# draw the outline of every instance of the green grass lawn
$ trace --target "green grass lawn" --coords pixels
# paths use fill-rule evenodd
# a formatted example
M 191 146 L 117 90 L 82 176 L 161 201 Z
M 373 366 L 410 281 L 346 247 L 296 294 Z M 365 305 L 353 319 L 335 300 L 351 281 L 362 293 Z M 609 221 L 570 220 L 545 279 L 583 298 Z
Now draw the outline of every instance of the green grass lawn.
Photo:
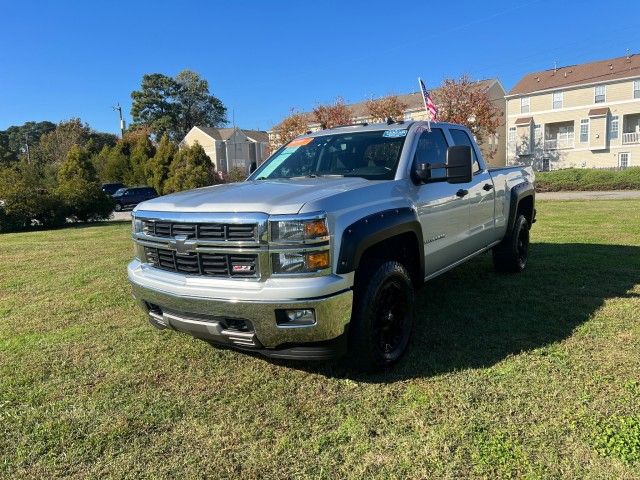
M 0 236 L 0 476 L 7 478 L 71 477 L 352 478 L 458 478 L 462 477 L 583 478 L 640 478 L 640 201 L 550 202 L 539 203 L 528 270 L 520 275 L 496 275 L 487 254 L 431 282 L 418 295 L 418 321 L 408 355 L 392 370 L 378 375 L 362 375 L 340 364 L 286 364 L 214 347 L 181 334 L 153 329 L 132 301 L 124 270 L 132 251 L 127 223 Z

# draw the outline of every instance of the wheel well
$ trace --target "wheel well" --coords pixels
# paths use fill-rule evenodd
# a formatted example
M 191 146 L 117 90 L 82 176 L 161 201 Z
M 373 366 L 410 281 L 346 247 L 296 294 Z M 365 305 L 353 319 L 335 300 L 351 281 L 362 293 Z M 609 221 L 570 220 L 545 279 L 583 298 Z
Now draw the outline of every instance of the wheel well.
M 529 227 L 532 225 L 534 208 L 533 209 L 534 203 L 533 196 L 528 196 L 519 201 L 516 216 L 521 214 L 524 215 L 527 220 Z
M 370 246 L 362 255 L 355 275 L 373 260 L 395 260 L 403 264 L 411 277 L 414 286 L 418 286 L 422 284 L 423 280 L 423 274 L 421 267 L 419 243 L 416 235 L 412 232 L 407 232 L 389 238 Z

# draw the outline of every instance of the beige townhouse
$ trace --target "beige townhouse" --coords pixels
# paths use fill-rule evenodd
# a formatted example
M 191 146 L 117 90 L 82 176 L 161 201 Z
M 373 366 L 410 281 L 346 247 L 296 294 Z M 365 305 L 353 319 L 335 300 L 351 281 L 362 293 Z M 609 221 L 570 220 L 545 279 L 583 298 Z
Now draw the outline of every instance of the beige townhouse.
M 640 55 L 635 54 L 591 63 L 561 67 L 525 75 L 513 88 L 506 97 L 507 121 L 507 158 L 509 164 L 521 163 L 532 164 L 536 170 L 545 170 L 575 167 L 580 168 L 625 168 L 640 164 Z
M 187 134 L 181 143 L 183 145 L 191 146 L 197 142 L 202 146 L 218 172 L 228 172 L 232 169 L 239 168 L 248 173 L 252 164 L 260 165 L 268 156 L 269 138 L 267 132 L 263 131 L 234 128 L 217 128 L 201 126 L 194 126 Z
M 506 159 L 506 143 L 504 123 L 506 106 L 505 97 L 505 91 L 498 79 L 484 79 L 477 82 L 485 88 L 493 104 L 497 107 L 501 122 L 495 134 L 480 144 L 483 155 L 489 164 L 496 166 L 504 166 Z M 398 95 L 399 101 L 406 106 L 403 112 L 403 120 L 426 120 L 427 118 L 422 96 L 420 92 Z M 374 121 L 368 112 L 366 101 L 347 105 L 353 114 L 352 123 L 370 123 Z M 313 119 L 312 113 L 308 112 L 303 114 L 309 119 L 309 130 L 316 131 L 321 129 L 321 125 Z M 438 104 L 438 88 L 429 91 L 434 103 Z M 275 131 L 271 130 L 269 134 L 272 144 L 278 145 Z

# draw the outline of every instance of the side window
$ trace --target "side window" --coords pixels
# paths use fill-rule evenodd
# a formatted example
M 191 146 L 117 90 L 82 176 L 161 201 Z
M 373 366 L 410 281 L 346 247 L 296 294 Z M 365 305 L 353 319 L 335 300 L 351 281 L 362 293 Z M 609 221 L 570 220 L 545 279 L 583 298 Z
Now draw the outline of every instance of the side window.
M 430 131 L 425 131 L 420 135 L 414 159 L 414 163 L 443 164 L 446 162 L 446 153 L 448 145 L 442 129 L 438 128 L 434 128 Z M 446 176 L 446 170 L 443 168 L 432 170 L 432 178 L 440 178 Z
M 464 130 L 454 129 L 449 130 L 455 145 L 466 145 L 471 147 L 473 167 L 473 173 L 480 171 L 480 165 L 476 156 L 475 150 L 472 142 L 468 134 Z

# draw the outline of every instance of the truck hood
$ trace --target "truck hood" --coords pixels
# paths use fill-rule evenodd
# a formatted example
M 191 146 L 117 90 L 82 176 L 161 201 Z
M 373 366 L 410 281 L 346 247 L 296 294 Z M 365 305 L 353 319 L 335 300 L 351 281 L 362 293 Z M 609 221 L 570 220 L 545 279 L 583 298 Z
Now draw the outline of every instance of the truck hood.
M 297 214 L 306 203 L 370 185 L 372 182 L 361 178 L 327 177 L 307 178 L 261 180 L 211 186 L 159 197 L 139 204 L 134 210 L 184 212 L 228 212 L 232 213 L 243 212 L 261 212 L 269 214 Z

